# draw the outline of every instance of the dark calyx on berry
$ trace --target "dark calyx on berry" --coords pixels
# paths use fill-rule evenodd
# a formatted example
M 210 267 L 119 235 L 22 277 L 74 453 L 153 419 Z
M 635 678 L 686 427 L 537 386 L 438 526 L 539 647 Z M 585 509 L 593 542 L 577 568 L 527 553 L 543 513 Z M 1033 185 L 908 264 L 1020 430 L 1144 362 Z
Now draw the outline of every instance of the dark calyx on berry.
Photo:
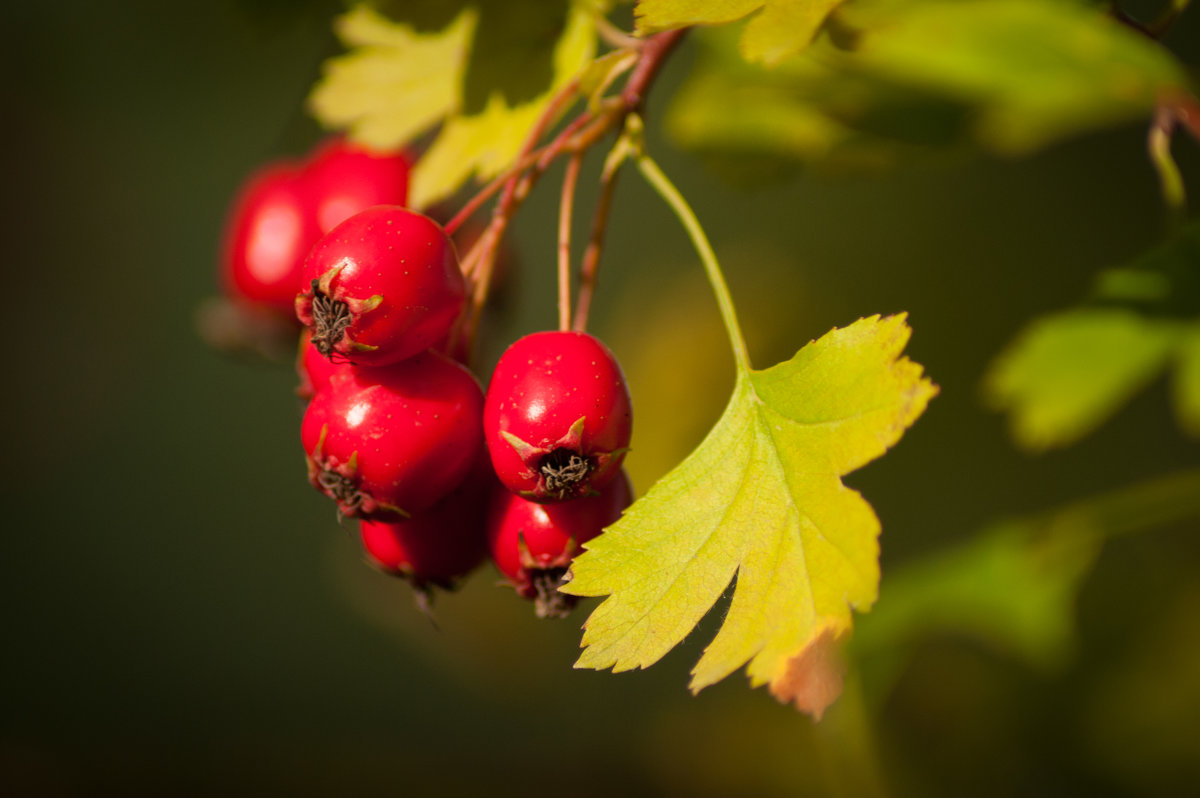
M 530 581 L 535 591 L 534 600 L 535 613 L 538 618 L 563 618 L 568 616 L 578 601 L 577 597 L 559 592 L 558 588 L 566 582 L 567 567 L 552 567 L 543 569 L 530 569 Z
M 335 344 L 340 341 L 352 320 L 350 309 L 347 303 L 326 295 L 320 291 L 318 279 L 313 279 L 311 285 L 313 293 L 312 305 L 313 327 L 311 342 L 322 355 L 330 358 Z
M 539 470 L 544 479 L 545 488 L 547 493 L 559 499 L 563 499 L 574 492 L 575 487 L 586 480 L 592 469 L 591 460 L 568 448 L 556 448 L 542 458 Z
M 352 516 L 362 505 L 366 497 L 364 493 L 360 490 L 354 480 L 350 478 L 331 470 L 322 470 L 317 476 L 318 483 L 325 492 L 338 503 L 340 512 L 345 516 Z

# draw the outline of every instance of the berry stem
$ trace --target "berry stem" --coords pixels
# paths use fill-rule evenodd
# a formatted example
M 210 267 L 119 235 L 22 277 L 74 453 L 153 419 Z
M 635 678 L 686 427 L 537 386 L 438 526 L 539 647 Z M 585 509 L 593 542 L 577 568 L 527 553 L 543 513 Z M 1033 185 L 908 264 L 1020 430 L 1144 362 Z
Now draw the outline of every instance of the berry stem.
M 560 331 L 569 331 L 571 327 L 570 254 L 571 233 L 574 199 L 584 153 L 580 151 L 573 154 L 567 165 L 563 180 L 558 233 L 558 295 L 559 327 Z
M 452 235 L 458 228 L 498 191 L 511 185 L 521 174 L 540 161 L 548 147 L 535 149 L 536 144 L 550 124 L 561 115 L 577 96 L 578 84 L 576 79 L 563 86 L 552 99 L 527 136 L 524 146 L 515 164 L 493 180 L 467 202 L 460 210 L 444 227 L 448 235 Z M 590 116 L 584 113 L 580 118 Z
M 621 139 L 606 160 L 601 176 L 601 186 L 593 218 L 589 241 L 582 258 L 580 269 L 580 283 L 574 317 L 574 331 L 586 332 L 591 302 L 595 290 L 599 261 L 602 254 L 610 210 L 620 169 L 627 156 L 627 149 L 624 145 L 625 140 Z
M 639 170 L 651 185 L 671 208 L 684 226 L 703 263 L 708 278 L 717 300 L 739 371 L 746 372 L 751 370 L 750 360 L 743 336 L 737 320 L 735 308 L 727 285 L 714 252 L 699 222 L 690 206 L 653 160 L 640 150 L 636 162 Z M 640 122 L 632 126 L 634 137 L 640 134 Z M 631 123 L 638 117 L 630 117 Z
M 686 33 L 686 29 L 678 29 L 654 35 L 644 40 L 637 49 L 638 57 L 620 94 L 602 101 L 597 111 L 585 111 L 569 123 L 546 145 L 537 149 L 537 141 L 578 96 L 578 81 L 572 81 L 561 88 L 530 131 L 515 165 L 473 197 L 444 228 L 450 235 L 471 215 L 498 191 L 502 191 L 487 228 L 463 262 L 464 273 L 472 279 L 472 302 L 463 330 L 469 341 L 473 339 L 487 297 L 496 250 L 511 218 L 550 164 L 565 152 L 574 155 L 585 152 L 607 134 L 621 127 L 631 115 L 641 111 L 647 93 L 670 53 Z

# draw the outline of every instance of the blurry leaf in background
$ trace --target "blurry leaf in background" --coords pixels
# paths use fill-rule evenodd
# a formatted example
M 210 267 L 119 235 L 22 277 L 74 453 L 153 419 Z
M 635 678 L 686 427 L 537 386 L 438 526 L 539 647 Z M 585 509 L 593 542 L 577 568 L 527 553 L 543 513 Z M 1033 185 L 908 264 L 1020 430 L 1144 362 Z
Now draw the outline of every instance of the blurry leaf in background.
M 564 593 L 608 597 L 585 622 L 584 647 L 577 666 L 620 671 L 652 665 L 685 637 L 737 576 L 732 601 L 719 631 L 693 670 L 692 691 L 716 683 L 747 662 L 752 685 L 770 684 L 775 696 L 819 717 L 832 695 L 811 696 L 807 684 L 795 683 L 795 666 L 828 662 L 810 655 L 850 629 L 852 608 L 867 609 L 874 601 L 878 579 L 878 519 L 860 494 L 845 487 L 839 477 L 882 455 L 922 413 L 936 389 L 916 364 L 901 355 L 911 333 L 903 316 L 868 318 L 829 333 L 800 350 L 793 359 L 762 371 L 740 371 L 727 409 L 705 440 L 684 462 L 656 484 L 574 562 Z
M 1197 341 L 1200 336 L 1200 248 L 1200 223 L 1193 223 L 1165 244 L 1119 268 L 1100 272 L 1085 307 L 1048 315 L 1032 322 L 991 365 L 982 384 L 986 401 L 994 408 L 1009 414 L 1013 436 L 1021 447 L 1034 451 L 1075 443 L 1104 422 L 1139 390 L 1173 364 L 1173 402 L 1180 425 L 1187 433 L 1200 436 L 1200 370 Z
M 983 146 L 1001 153 L 1022 154 L 1077 133 L 1146 116 L 1160 98 L 1169 93 L 1184 91 L 1188 83 L 1182 68 L 1166 48 L 1108 16 L 1103 10 L 1086 3 L 1033 0 L 1003 0 L 899 3 L 885 0 L 846 8 L 845 21 L 861 32 L 851 55 L 857 67 L 970 104 L 976 109 L 974 135 Z
M 1196 763 L 1200 761 L 1200 735 L 1195 734 L 1194 723 L 1200 712 L 1200 636 L 1196 633 L 1200 607 L 1200 584 L 1193 569 L 1191 581 L 1171 604 L 1148 616 L 1141 634 L 1113 661 L 1104 664 L 1100 677 L 1088 686 L 1088 700 L 1077 723 L 1083 740 L 1099 770 L 1122 785 L 1128 795 L 1178 795 L 1186 793 L 1195 782 Z
M 692 25 L 711 25 L 732 22 L 754 14 L 746 23 L 740 39 L 740 49 L 746 60 L 770 64 L 778 63 L 782 58 L 800 51 L 810 43 L 830 11 L 844 0 L 726 0 L 717 4 L 706 0 L 640 0 L 635 10 L 638 34 L 644 34 Z
M 850 647 L 858 663 L 884 683 L 882 691 L 904 664 L 910 646 L 933 634 L 957 634 L 978 639 L 1038 667 L 1052 667 L 1061 663 L 1070 651 L 1074 638 L 1074 601 L 1080 584 L 1095 558 L 1099 543 L 1089 526 L 1069 518 L 1066 523 L 1047 528 L 1039 522 L 1018 521 L 995 524 L 963 544 L 891 570 L 883 582 L 880 601 L 873 612 L 863 618 Z
M 1116 268 L 1107 269 L 1099 273 L 1088 297 L 1089 303 L 1099 305 L 1116 305 L 1133 308 L 1155 317 L 1188 318 L 1200 316 L 1200 220 L 1185 226 L 1161 245 Z
M 1123 309 L 1080 309 L 1044 317 L 1031 324 L 990 367 L 984 383 L 985 399 L 994 408 L 1008 413 L 1013 437 L 1021 447 L 1034 451 L 1072 444 L 1094 430 L 1163 370 L 1179 337 L 1180 327 L 1176 322 L 1149 319 Z
M 703 33 L 701 59 L 671 108 L 670 129 L 681 145 L 698 149 L 731 149 L 788 156 L 807 161 L 877 165 L 907 150 L 954 148 L 967 143 L 1001 155 L 1022 155 L 1080 133 L 1148 117 L 1159 100 L 1187 90 L 1185 72 L 1168 50 L 1085 3 L 1032 0 L 966 0 L 962 2 L 866 0 L 839 6 L 812 47 L 768 69 L 742 63 L 732 36 L 724 28 Z
M 1075 502 L 1041 514 L 991 524 L 966 542 L 891 568 L 883 582 L 880 600 L 874 611 L 862 619 L 849 648 L 856 662 L 872 680 L 871 694 L 882 699 L 905 664 L 914 644 L 935 635 L 960 635 L 975 638 L 1041 669 L 1062 667 L 1075 643 L 1075 603 L 1080 588 L 1106 539 L 1200 517 L 1200 469 L 1166 475 Z
M 422 207 L 451 195 L 473 172 L 481 181 L 496 176 L 516 158 L 531 129 L 547 108 L 554 94 L 586 68 L 595 56 L 596 38 L 593 11 L 581 4 L 572 7 L 564 30 L 553 51 L 553 80 L 549 88 L 532 100 L 515 105 L 508 103 L 499 92 L 492 94 L 483 112 L 473 115 L 461 115 L 450 118 L 437 138 L 414 168 L 410 196 L 414 207 Z

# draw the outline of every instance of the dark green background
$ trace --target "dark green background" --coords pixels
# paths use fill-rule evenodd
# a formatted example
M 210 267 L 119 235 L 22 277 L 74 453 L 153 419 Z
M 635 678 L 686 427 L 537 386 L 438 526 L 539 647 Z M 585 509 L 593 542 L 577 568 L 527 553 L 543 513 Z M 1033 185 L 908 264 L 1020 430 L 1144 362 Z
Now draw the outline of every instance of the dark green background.
M 692 699 L 685 690 L 687 670 L 711 635 L 712 621 L 651 671 L 617 676 L 571 670 L 583 611 L 557 626 L 539 622 L 486 571 L 439 605 L 440 633 L 417 615 L 404 588 L 365 568 L 328 502 L 305 485 L 291 370 L 231 360 L 207 350 L 192 330 L 195 306 L 215 290 L 216 245 L 226 204 L 241 179 L 265 159 L 303 153 L 320 134 L 298 109 L 323 57 L 338 51 L 327 24 L 338 4 L 25 3 L 6 9 L 5 292 L 7 426 L 0 587 L 5 649 L 0 658 L 0 795 L 298 794 L 683 795 L 856 794 L 831 734 L 746 686 L 740 674 Z M 877 177 L 790 177 L 767 185 L 733 186 L 655 136 L 651 143 L 704 222 L 739 297 L 772 297 L 741 309 L 765 330 L 753 358 L 765 366 L 825 331 L 869 313 L 908 310 L 916 333 L 909 351 L 942 386 L 942 394 L 895 452 L 851 478 L 883 520 L 884 585 L 889 566 L 960 539 L 995 516 L 1026 513 L 1196 463 L 1198 446 L 1176 432 L 1161 381 L 1079 446 L 1034 458 L 1013 450 L 1000 419 L 979 408 L 977 383 L 988 361 L 1029 317 L 1076 302 L 1096 270 L 1128 259 L 1160 240 L 1165 221 L 1138 127 L 1079 140 L 1024 162 L 958 161 Z M 1079 650 L 1062 669 L 1042 673 L 969 640 L 935 639 L 923 647 L 878 715 L 877 742 L 891 788 L 901 794 L 1171 795 L 1200 779 L 1200 678 L 1177 664 L 1199 661 L 1200 547 L 1194 523 L 1112 542 L 1081 593 Z M 633 173 L 620 185 L 593 328 L 633 363 L 659 317 L 643 286 L 666 306 L 700 273 L 681 231 Z M 552 262 L 556 199 L 553 173 L 515 228 L 522 271 L 507 324 L 493 326 L 484 361 L 522 332 L 554 324 Z M 1200 187 L 1196 144 L 1180 139 L 1175 148 L 1192 189 Z M 664 77 L 657 100 L 671 93 L 693 55 L 686 46 Z M 724 397 L 705 387 L 694 398 L 712 421 Z M 1173 38 L 1186 57 L 1196 15 Z M 669 358 L 656 365 L 661 377 L 688 381 Z M 725 350 L 713 350 L 714 371 L 731 375 Z

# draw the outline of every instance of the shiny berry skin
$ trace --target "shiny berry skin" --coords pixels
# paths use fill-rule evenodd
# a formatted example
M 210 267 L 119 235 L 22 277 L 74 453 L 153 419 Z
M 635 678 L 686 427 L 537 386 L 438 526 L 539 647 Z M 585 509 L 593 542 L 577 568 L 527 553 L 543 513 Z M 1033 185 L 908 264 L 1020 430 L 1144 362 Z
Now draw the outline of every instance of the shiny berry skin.
M 497 363 L 488 389 L 484 413 L 485 438 L 497 476 L 508 489 L 529 500 L 544 502 L 562 501 L 590 494 L 617 474 L 631 437 L 631 402 L 623 374 L 612 353 L 596 338 L 579 332 L 539 332 L 524 337 L 510 346 Z
M 305 256 L 320 235 L 307 182 L 299 165 L 289 162 L 277 162 L 264 167 L 251 176 L 235 201 L 226 224 L 221 261 L 222 281 L 226 295 L 242 304 L 267 309 L 287 318 L 292 318 L 295 293 Z
M 488 497 L 496 482 L 484 455 L 479 457 L 463 482 L 434 506 L 410 519 L 394 523 L 364 521 L 360 522 L 360 534 L 368 562 L 384 572 L 407 579 L 415 589 L 427 593 L 430 587 L 451 589 L 487 557 L 485 523 Z
M 627 475 L 622 470 L 595 495 L 555 504 L 542 504 L 529 501 L 505 490 L 495 491 L 489 509 L 487 528 L 489 552 L 498 569 L 523 597 L 533 599 L 538 617 L 560 617 L 568 613 L 576 599 L 557 590 L 572 559 L 582 551 L 581 545 L 600 534 L 603 529 L 616 521 L 632 500 L 632 492 Z
M 315 244 L 304 265 L 300 294 L 295 297 L 295 312 L 300 321 L 311 329 L 313 343 L 326 357 L 341 356 L 357 365 L 378 366 L 399 362 L 435 345 L 446 334 L 464 306 L 466 289 L 453 244 L 439 225 L 428 217 L 400 206 L 377 206 L 356 214 L 335 227 Z
M 305 176 L 313 201 L 313 210 L 319 235 L 323 235 L 351 216 L 376 205 L 406 205 L 410 164 L 408 157 L 403 152 L 375 152 L 336 136 L 326 141 L 310 154 Z
M 403 205 L 407 200 L 409 158 L 403 153 L 372 152 L 337 137 L 326 140 L 303 161 L 277 161 L 258 170 L 247 180 L 234 203 L 227 222 L 222 254 L 222 277 L 226 294 L 244 305 L 268 309 L 290 321 L 295 319 L 294 301 L 306 255 L 321 236 L 352 215 L 373 206 L 385 204 Z
M 481 445 L 480 417 L 483 393 L 471 372 L 439 353 L 427 352 L 385 368 L 348 368 L 346 375 L 318 390 L 308 406 L 301 427 L 301 438 L 306 453 L 310 483 L 336 501 L 342 515 L 381 520 L 399 520 L 428 509 L 464 480 Z

